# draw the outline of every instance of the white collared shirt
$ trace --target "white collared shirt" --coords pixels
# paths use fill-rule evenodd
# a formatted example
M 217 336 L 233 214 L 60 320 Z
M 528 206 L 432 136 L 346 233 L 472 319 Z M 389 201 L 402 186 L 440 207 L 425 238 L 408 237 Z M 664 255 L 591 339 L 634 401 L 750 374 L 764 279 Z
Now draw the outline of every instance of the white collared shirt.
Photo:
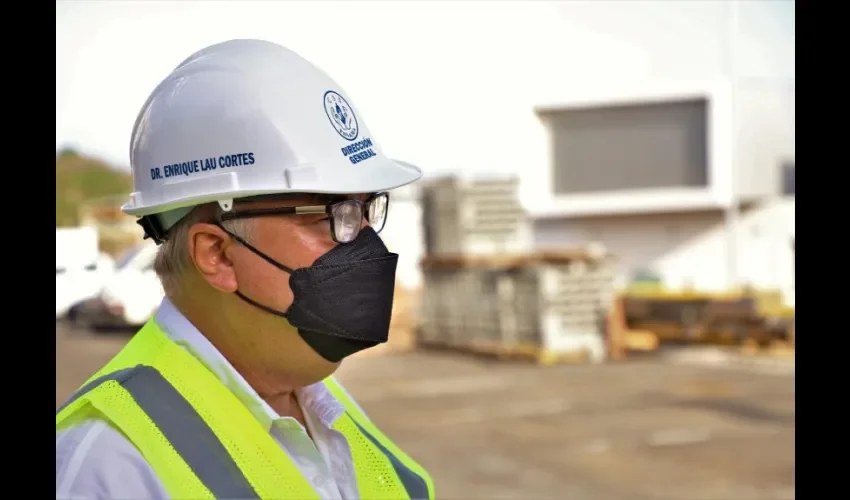
M 343 405 L 321 382 L 301 389 L 297 393 L 312 440 L 305 427 L 292 417 L 281 417 L 256 393 L 224 357 L 166 297 L 157 311 L 156 322 L 169 337 L 203 363 L 241 400 L 293 461 L 322 499 L 351 500 L 359 498 L 350 449 L 343 435 L 332 428 L 333 423 L 346 412 Z M 56 499 L 151 499 L 170 498 L 153 470 L 135 446 L 117 429 L 105 420 L 94 416 L 56 434 Z

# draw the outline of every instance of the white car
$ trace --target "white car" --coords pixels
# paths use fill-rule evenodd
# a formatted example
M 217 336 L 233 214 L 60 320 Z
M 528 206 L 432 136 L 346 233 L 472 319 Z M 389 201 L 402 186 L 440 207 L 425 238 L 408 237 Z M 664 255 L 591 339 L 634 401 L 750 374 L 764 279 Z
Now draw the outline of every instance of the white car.
M 115 267 L 114 260 L 108 255 L 98 251 L 98 237 L 95 229 L 88 227 L 78 227 L 76 228 L 57 228 L 56 233 L 56 316 L 57 320 L 65 316 L 74 306 L 98 295 L 106 282 L 110 279 Z
M 56 271 L 56 316 L 57 320 L 64 317 L 77 305 L 97 296 L 101 291 L 104 285 L 114 272 L 115 262 L 108 254 L 100 253 L 96 260 L 84 266 L 71 267 L 57 266 Z
M 81 304 L 75 315 L 75 321 L 80 324 L 96 328 L 110 328 L 139 327 L 148 320 L 162 300 L 164 293 L 158 278 L 153 269 L 153 265 L 157 249 L 156 245 L 151 242 L 145 242 L 122 256 L 114 273 L 104 285 L 98 296 Z

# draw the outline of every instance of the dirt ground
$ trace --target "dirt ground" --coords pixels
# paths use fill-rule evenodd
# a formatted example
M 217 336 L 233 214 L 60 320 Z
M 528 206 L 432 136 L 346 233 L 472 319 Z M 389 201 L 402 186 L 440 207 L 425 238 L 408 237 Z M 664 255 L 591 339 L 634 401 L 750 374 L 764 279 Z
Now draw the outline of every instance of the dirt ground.
M 793 372 L 762 373 L 746 368 L 729 369 L 655 360 L 644 360 L 612 365 L 584 365 L 545 367 L 477 360 L 467 356 L 418 352 L 383 356 L 369 356 L 347 361 L 337 375 L 377 424 L 406 451 L 420 461 L 434 476 L 439 499 L 743 500 L 774 500 L 795 498 L 795 385 Z M 57 323 L 57 406 L 127 341 L 127 334 L 94 334 Z

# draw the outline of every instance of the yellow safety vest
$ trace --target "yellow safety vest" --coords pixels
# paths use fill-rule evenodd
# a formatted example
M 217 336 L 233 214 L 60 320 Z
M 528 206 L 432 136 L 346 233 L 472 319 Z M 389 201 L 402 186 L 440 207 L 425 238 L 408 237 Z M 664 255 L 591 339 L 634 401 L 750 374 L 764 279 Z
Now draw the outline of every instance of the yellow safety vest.
M 254 416 L 219 379 L 194 357 L 167 337 L 152 319 L 134 337 L 105 367 L 95 374 L 56 412 L 57 431 L 73 425 L 97 410 L 131 440 L 154 470 L 173 498 L 265 499 L 320 499 L 318 494 L 292 461 Z M 323 383 L 344 405 L 347 412 L 332 426 L 346 437 L 351 450 L 359 494 L 362 499 L 434 499 L 433 481 L 426 471 L 391 442 L 358 408 L 333 378 L 329 377 Z

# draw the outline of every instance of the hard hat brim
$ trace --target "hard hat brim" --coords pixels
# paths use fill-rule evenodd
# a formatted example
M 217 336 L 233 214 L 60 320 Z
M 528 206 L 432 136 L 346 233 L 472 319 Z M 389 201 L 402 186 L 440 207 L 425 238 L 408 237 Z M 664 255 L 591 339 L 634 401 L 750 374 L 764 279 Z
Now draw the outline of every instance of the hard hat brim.
M 122 206 L 122 212 L 139 217 L 166 212 L 171 210 L 225 200 L 267 195 L 301 193 L 330 194 L 354 194 L 387 191 L 418 181 L 423 175 L 420 168 L 407 162 L 387 158 L 382 155 L 344 169 L 335 169 L 333 178 L 320 178 L 320 170 L 313 165 L 300 165 L 294 168 L 282 169 L 277 183 L 269 181 L 267 170 L 255 180 L 248 171 L 224 173 L 212 176 L 164 181 L 160 190 L 163 200 L 144 200 L 138 192 L 130 194 L 130 201 Z M 203 195 L 181 197 L 177 192 L 203 192 Z

